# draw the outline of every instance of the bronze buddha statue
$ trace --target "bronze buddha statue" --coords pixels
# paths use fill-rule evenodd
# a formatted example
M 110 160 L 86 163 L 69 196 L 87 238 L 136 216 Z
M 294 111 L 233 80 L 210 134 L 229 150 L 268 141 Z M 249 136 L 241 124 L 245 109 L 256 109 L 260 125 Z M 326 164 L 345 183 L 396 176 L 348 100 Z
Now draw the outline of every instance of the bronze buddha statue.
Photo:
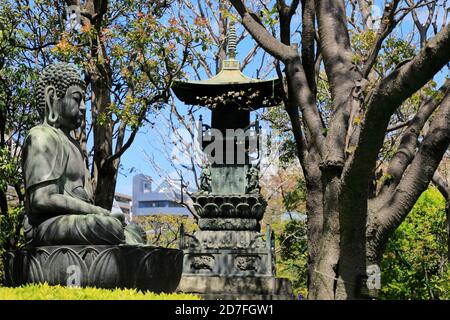
M 82 151 L 78 142 L 71 136 L 71 132 L 80 127 L 85 106 L 84 100 L 85 86 L 75 66 L 65 63 L 56 63 L 45 68 L 39 80 L 37 100 L 45 115 L 43 123 L 32 128 L 26 138 L 23 147 L 22 166 L 25 183 L 25 217 L 24 224 L 26 241 L 33 246 L 58 245 L 105 245 L 146 243 L 145 232 L 136 225 L 125 226 L 123 216 L 112 216 L 110 211 L 94 205 L 92 188 L 90 183 L 86 157 Z

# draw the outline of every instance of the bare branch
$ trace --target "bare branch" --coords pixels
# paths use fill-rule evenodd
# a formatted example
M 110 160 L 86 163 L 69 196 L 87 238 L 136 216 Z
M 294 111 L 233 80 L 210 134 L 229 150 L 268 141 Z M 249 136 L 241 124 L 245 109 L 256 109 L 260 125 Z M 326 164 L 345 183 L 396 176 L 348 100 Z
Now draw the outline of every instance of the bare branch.
M 409 5 L 412 11 L 412 14 L 413 20 L 419 32 L 420 40 L 420 44 L 422 48 L 425 45 L 427 32 L 431 24 L 435 9 L 436 5 L 436 1 L 433 1 L 426 4 L 428 8 L 428 16 L 426 21 L 423 25 L 419 19 L 417 13 L 415 9 L 418 5 L 419 4 L 415 4 L 410 0 L 406 0 L 406 1 Z
M 249 52 L 242 62 L 241 67 L 241 71 L 253 60 L 255 56 L 258 51 L 259 47 L 260 48 L 258 44 L 256 44 Z
M 386 130 L 387 133 L 391 132 L 396 131 L 407 126 L 411 123 L 411 118 L 410 120 L 404 121 L 390 127 Z
M 382 44 L 385 39 L 392 31 L 398 23 L 398 20 L 395 20 L 395 13 L 400 0 L 394 0 L 392 4 L 386 5 L 381 22 L 381 23 L 376 35 L 375 43 L 366 59 L 364 66 L 362 70 L 362 77 L 367 78 L 372 68 L 375 63 L 379 53 Z
M 361 13 L 363 20 L 363 24 L 366 25 L 371 13 L 370 14 L 369 6 L 367 2 L 367 0 L 360 0 L 356 1 L 358 2 L 359 9 Z

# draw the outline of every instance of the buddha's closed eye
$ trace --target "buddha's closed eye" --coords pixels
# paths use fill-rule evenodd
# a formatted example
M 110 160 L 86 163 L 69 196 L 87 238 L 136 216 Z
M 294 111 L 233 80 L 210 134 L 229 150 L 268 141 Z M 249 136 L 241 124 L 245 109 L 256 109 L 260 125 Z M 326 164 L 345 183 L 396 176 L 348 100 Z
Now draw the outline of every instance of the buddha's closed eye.
M 72 94 L 73 99 L 77 101 L 79 103 L 81 102 L 82 98 L 82 97 L 81 93 L 77 92 L 76 92 Z

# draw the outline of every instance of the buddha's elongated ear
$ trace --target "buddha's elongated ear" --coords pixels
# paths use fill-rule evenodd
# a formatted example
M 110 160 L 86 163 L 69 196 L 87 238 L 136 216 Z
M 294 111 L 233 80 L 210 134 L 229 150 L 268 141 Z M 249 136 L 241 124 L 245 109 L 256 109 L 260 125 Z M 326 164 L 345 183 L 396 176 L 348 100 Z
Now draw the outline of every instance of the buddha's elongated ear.
M 57 110 L 57 106 L 56 105 L 57 99 L 56 90 L 54 86 L 47 86 L 45 89 L 46 114 L 45 120 L 49 125 L 53 125 L 57 122 L 59 115 L 59 110 Z

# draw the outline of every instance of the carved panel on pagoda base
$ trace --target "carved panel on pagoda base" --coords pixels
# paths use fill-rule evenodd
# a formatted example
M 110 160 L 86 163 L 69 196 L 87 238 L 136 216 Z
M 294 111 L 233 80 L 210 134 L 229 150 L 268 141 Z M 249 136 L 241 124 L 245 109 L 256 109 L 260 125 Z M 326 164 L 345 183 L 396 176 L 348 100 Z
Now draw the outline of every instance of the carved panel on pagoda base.
M 246 178 L 246 173 L 248 169 L 249 165 L 227 165 L 213 165 L 211 168 L 211 182 L 212 192 L 216 194 L 245 194 Z
M 149 290 L 155 292 L 173 292 L 177 287 L 181 278 L 183 262 L 183 254 L 182 250 L 145 246 L 121 245 L 94 245 L 84 246 L 79 245 L 75 246 L 46 246 L 10 251 L 5 254 L 4 259 L 6 285 L 14 287 L 29 283 L 41 283 L 46 282 L 52 285 L 107 288 L 134 288 L 142 290 Z
M 253 230 L 258 231 L 260 230 L 260 226 L 259 222 L 255 219 L 235 218 L 200 218 L 198 221 L 198 225 L 200 230 Z
M 270 239 L 265 239 L 261 233 L 254 231 L 227 231 L 199 230 L 193 235 L 184 235 L 180 248 L 185 249 L 201 250 L 206 249 L 262 249 L 266 248 L 270 250 L 271 246 Z
M 200 218 L 243 218 L 261 220 L 267 205 L 267 203 L 263 197 L 259 194 L 232 194 L 228 195 L 220 194 L 214 194 L 196 193 L 191 196 L 193 201 L 193 205 L 197 213 Z
M 275 267 L 271 250 L 263 249 L 236 249 L 232 250 L 222 249 L 206 249 L 200 250 L 188 249 L 184 250 L 183 269 L 183 276 L 195 275 L 204 276 L 270 276 L 274 275 Z

